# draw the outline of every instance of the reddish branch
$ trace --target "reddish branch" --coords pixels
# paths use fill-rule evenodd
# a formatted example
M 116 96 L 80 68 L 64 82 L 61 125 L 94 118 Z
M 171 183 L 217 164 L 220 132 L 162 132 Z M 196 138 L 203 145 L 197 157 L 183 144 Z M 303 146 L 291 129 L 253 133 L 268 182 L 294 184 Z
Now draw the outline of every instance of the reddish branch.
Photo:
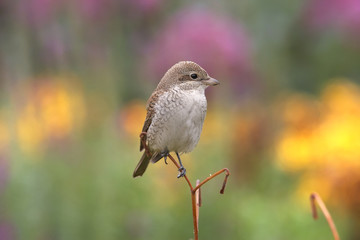
M 200 189 L 196 190 L 195 194 L 196 206 L 197 226 L 198 228 L 199 224 L 199 209 L 201 206 L 201 189 L 199 188 Z M 196 181 L 196 187 L 199 186 L 200 182 L 200 181 L 198 178 Z
M 316 193 L 312 193 L 310 196 L 310 199 L 313 217 L 315 219 L 319 218 L 318 217 L 316 206 L 316 202 L 317 203 L 324 215 L 329 225 L 335 240 L 340 240 L 340 238 L 336 229 L 335 223 L 334 222 L 330 214 L 320 196 Z
M 203 181 L 201 182 L 197 179 L 196 186 L 194 189 L 190 181 L 186 175 L 184 175 L 184 177 L 188 184 L 191 191 L 192 207 L 193 214 L 194 232 L 194 236 L 195 240 L 198 240 L 198 234 L 199 230 L 198 228 L 199 212 L 199 208 L 201 205 L 201 192 L 200 188 L 207 182 L 224 172 L 225 173 L 225 177 L 220 193 L 223 194 L 225 189 L 228 177 L 230 174 L 229 169 L 225 168 L 221 170 L 208 177 Z M 178 169 L 180 169 L 180 167 L 176 160 L 169 154 L 168 156 Z

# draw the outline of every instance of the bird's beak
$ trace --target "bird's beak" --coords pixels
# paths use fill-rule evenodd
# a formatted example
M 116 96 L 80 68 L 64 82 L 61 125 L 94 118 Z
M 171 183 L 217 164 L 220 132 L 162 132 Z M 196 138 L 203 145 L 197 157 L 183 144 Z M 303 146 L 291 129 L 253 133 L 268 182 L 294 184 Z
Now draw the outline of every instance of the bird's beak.
M 214 86 L 219 84 L 221 83 L 217 80 L 213 78 L 210 78 L 202 81 L 207 85 Z

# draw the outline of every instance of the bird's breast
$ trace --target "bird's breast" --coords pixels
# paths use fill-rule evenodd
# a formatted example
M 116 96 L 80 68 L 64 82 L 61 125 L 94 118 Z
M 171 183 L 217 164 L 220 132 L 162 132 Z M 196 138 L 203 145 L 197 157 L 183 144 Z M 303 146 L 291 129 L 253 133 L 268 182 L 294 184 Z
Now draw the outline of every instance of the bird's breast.
M 182 90 L 178 88 L 176 88 L 164 93 L 159 99 L 155 108 L 155 115 L 151 125 L 148 131 L 149 146 L 155 150 L 162 151 L 166 149 L 170 151 L 185 152 L 190 152 L 197 144 L 199 140 L 206 112 L 207 104 L 204 92 L 204 89 L 186 90 Z

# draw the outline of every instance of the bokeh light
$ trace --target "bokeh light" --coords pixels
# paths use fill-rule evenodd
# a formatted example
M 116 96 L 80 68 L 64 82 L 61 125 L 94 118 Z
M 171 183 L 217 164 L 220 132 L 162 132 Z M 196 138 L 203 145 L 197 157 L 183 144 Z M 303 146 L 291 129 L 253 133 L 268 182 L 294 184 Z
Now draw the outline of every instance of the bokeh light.
M 324 218 L 314 223 L 309 209 L 309 194 L 315 190 L 324 199 L 334 219 L 342 239 L 360 240 L 360 174 L 360 52 L 359 43 L 360 4 L 357 0 L 259 1 L 209 1 L 119 0 L 43 0 L 7 1 L 0 2 L 0 240 L 25 239 L 104 239 L 191 239 L 193 234 L 190 196 L 185 181 L 176 178 L 178 172 L 171 162 L 151 164 L 143 177 L 132 179 L 132 173 L 142 154 L 139 150 L 139 137 L 146 115 L 146 101 L 167 69 L 178 61 L 191 60 L 198 63 L 222 84 L 207 89 L 208 109 L 199 143 L 193 152 L 181 155 L 190 180 L 203 179 L 220 169 L 227 167 L 231 173 L 225 195 L 219 195 L 222 179 L 211 180 L 202 189 L 202 206 L 200 210 L 200 239 L 245 239 L 249 240 L 278 239 L 332 239 Z
M 281 136 L 277 144 L 277 151 L 279 164 L 287 171 L 302 171 L 303 175 L 300 182 L 299 193 L 303 195 L 307 195 L 310 188 L 320 192 L 325 199 L 336 202 L 350 211 L 358 211 L 357 205 L 359 204 L 357 195 L 359 194 L 358 185 L 359 179 L 355 172 L 360 171 L 359 152 L 360 143 L 359 139 L 360 131 L 360 87 L 345 79 L 333 79 L 334 83 L 329 84 L 323 91 L 319 99 L 314 99 L 304 96 L 291 96 L 287 99 L 283 110 L 284 112 L 285 127 Z M 294 115 L 288 113 L 294 111 Z
M 170 64 L 185 60 L 190 60 L 198 63 L 206 69 L 212 75 L 217 76 L 231 82 L 231 86 L 236 89 L 238 94 L 248 91 L 255 85 L 255 74 L 252 59 L 252 49 L 250 39 L 243 26 L 239 21 L 235 21 L 227 17 L 222 16 L 217 12 L 194 6 L 181 10 L 172 16 L 161 30 L 157 32 L 153 40 L 147 48 L 146 54 L 147 58 L 147 67 L 149 72 L 156 76 L 161 76 L 170 66 Z M 160 54 L 157 58 L 152 57 Z

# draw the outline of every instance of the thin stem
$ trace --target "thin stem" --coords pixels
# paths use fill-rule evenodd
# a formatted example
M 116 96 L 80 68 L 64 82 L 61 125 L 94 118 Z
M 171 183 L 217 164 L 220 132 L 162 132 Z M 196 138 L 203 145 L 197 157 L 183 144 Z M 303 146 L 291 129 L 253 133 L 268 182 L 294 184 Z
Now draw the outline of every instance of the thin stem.
M 202 203 L 201 194 L 201 188 L 200 188 L 196 191 L 197 195 L 197 204 L 200 208 Z M 200 180 L 198 178 L 196 182 L 196 187 L 200 184 Z
M 194 192 L 207 182 L 214 178 L 220 174 L 224 172 L 225 172 L 225 178 L 221 189 L 220 192 L 222 195 L 224 192 L 227 181 L 227 179 L 230 174 L 229 170 L 227 168 L 223 168 L 225 169 L 220 170 L 212 175 L 208 177 L 192 190 Z
M 201 205 L 201 192 L 200 187 L 202 186 L 210 180 L 222 173 L 225 172 L 225 177 L 220 193 L 223 194 L 224 192 L 228 177 L 230 174 L 229 170 L 226 167 L 210 176 L 203 181 L 201 183 L 198 179 L 196 182 L 196 186 L 194 189 L 190 181 L 186 175 L 186 174 L 183 176 L 187 182 L 191 191 L 192 208 L 193 214 L 194 235 L 194 239 L 197 240 L 200 238 L 198 236 L 199 232 L 199 228 L 198 224 L 199 220 L 199 208 Z M 168 156 L 178 169 L 181 167 L 173 157 L 169 154 Z
M 198 219 L 196 203 L 196 199 L 195 194 L 194 194 L 192 185 L 190 181 L 186 175 L 186 173 L 183 177 L 185 178 L 188 184 L 191 191 L 192 208 L 193 214 L 194 235 L 195 240 L 198 240 Z M 180 169 L 180 166 L 174 158 L 169 154 L 168 156 L 173 163 L 175 164 L 178 169 Z
M 199 239 L 198 222 L 198 217 L 199 215 L 197 214 L 198 210 L 196 203 L 196 195 L 192 193 L 191 195 L 192 203 L 193 220 L 194 230 L 194 236 L 195 240 L 198 240 Z
M 195 191 L 196 203 L 196 212 L 197 226 L 199 232 L 199 208 L 201 205 L 201 189 L 199 188 Z M 200 184 L 200 180 L 198 178 L 196 182 L 196 187 Z
M 311 207 L 312 209 L 313 218 L 317 220 L 318 216 L 316 208 L 316 203 L 317 203 L 324 215 L 328 223 L 333 235 L 335 240 L 340 240 L 339 234 L 338 233 L 334 222 L 330 214 L 320 196 L 316 193 L 312 193 L 310 196 Z

